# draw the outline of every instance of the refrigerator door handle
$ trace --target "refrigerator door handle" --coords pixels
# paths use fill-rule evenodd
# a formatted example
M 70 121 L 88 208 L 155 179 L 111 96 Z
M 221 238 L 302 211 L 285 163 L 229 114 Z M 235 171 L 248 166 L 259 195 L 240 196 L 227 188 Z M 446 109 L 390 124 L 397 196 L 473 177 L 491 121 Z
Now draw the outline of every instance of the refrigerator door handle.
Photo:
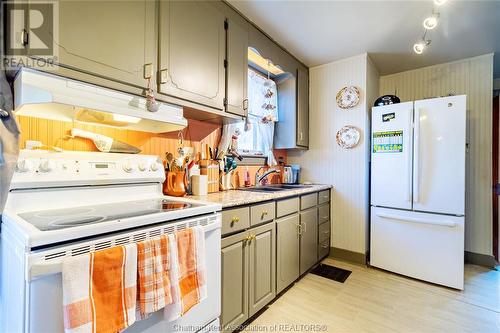
M 412 201 L 412 176 L 411 157 L 412 151 L 411 149 L 412 135 L 411 131 L 413 124 L 411 117 L 409 119 L 408 129 L 409 127 L 410 131 L 411 132 L 406 134 L 404 140 L 406 140 L 407 144 L 406 145 L 406 151 L 405 156 L 406 154 L 406 158 L 407 180 L 407 201 L 410 202 Z
M 419 180 L 420 174 L 420 142 L 419 144 L 420 136 L 420 109 L 416 107 L 415 111 L 414 130 L 414 154 L 413 177 L 413 202 L 415 203 L 419 202 L 420 189 L 419 188 L 420 178 Z
M 424 224 L 442 226 L 453 228 L 457 226 L 457 223 L 453 221 L 447 220 L 442 220 L 442 221 L 423 218 L 402 217 L 397 215 L 388 214 L 382 213 L 377 213 L 376 215 L 381 218 L 405 222 L 409 222 L 413 223 Z

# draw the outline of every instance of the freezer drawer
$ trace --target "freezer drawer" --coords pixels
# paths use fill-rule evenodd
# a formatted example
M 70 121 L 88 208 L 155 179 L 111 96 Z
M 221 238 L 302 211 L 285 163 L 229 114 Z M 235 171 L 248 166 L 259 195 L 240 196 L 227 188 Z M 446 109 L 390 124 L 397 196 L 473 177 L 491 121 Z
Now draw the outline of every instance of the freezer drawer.
M 458 289 L 463 289 L 464 273 L 464 217 L 449 216 L 371 207 L 371 235 L 370 264 L 376 267 L 418 279 Z

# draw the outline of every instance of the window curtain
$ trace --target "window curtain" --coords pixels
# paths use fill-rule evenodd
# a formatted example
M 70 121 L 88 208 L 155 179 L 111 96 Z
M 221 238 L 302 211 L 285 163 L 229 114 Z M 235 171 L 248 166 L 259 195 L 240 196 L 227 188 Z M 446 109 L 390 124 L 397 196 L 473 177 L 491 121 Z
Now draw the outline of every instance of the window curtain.
M 249 103 L 248 107 L 247 124 L 242 122 L 223 125 L 221 140 L 219 146 L 219 150 L 223 151 L 227 151 L 231 143 L 231 137 L 236 132 L 240 134 L 239 147 L 244 148 L 255 153 L 261 153 L 266 156 L 268 165 L 276 165 L 277 163 L 273 153 L 274 123 L 278 121 L 277 87 L 275 82 L 254 71 L 249 68 L 248 75 L 248 99 Z
M 273 153 L 274 123 L 278 121 L 278 112 L 277 87 L 275 82 L 252 70 L 248 71 L 248 91 L 249 107 L 248 111 L 251 124 L 256 127 L 257 141 L 256 145 L 267 157 L 268 165 L 276 165 L 276 160 Z

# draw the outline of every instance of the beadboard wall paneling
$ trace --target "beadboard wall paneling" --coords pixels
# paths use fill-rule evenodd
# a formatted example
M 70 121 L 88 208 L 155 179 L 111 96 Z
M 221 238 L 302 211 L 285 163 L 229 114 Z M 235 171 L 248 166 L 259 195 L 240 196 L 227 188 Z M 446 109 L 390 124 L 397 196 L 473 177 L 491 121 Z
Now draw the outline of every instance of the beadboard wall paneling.
M 26 140 L 32 140 L 39 141 L 48 146 L 56 146 L 65 150 L 76 151 L 98 151 L 91 140 L 80 138 L 69 138 L 71 128 L 77 128 L 111 137 L 115 139 L 135 146 L 142 150 L 141 154 L 157 155 L 163 158 L 166 152 L 175 152 L 180 146 L 178 138 L 178 132 L 156 134 L 144 132 L 127 130 L 103 126 L 96 126 L 84 124 L 76 122 L 67 122 L 22 116 L 17 117 L 21 131 L 20 146 L 24 149 Z M 201 152 L 201 144 L 208 144 L 212 146 L 219 143 L 221 132 L 220 126 L 189 119 L 188 127 L 182 131 L 185 139 L 184 146 L 192 146 Z
M 368 165 L 369 137 L 366 132 L 369 126 L 367 107 L 366 84 L 367 74 L 367 54 L 353 57 L 316 67 L 310 69 L 310 139 L 309 151 L 289 151 L 287 157 L 289 163 L 296 163 L 302 166 L 301 180 L 333 185 L 331 215 L 332 224 L 331 233 L 331 246 L 363 254 L 367 252 L 368 214 Z M 357 106 L 348 110 L 342 110 L 336 106 L 336 94 L 343 86 L 353 85 L 359 87 L 361 92 L 361 100 Z M 345 125 L 354 125 L 361 131 L 360 143 L 356 148 L 347 150 L 340 148 L 336 143 L 336 132 Z
M 492 255 L 492 202 L 491 198 L 492 178 L 492 128 L 493 68 L 493 53 L 481 56 L 380 77 L 380 95 L 395 94 L 400 97 L 402 102 L 452 94 L 458 95 L 463 94 L 467 95 L 468 131 L 469 152 L 467 156 L 466 191 L 466 251 L 488 255 Z

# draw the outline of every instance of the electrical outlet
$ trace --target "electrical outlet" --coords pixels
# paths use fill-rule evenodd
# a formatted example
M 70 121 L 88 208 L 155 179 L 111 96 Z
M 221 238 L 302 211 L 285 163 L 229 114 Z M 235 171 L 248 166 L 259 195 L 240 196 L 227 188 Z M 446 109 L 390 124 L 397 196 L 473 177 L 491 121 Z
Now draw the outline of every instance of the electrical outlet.
M 36 148 L 40 148 L 43 147 L 43 143 L 39 141 L 27 140 L 25 144 L 25 148 L 29 150 L 32 150 Z

